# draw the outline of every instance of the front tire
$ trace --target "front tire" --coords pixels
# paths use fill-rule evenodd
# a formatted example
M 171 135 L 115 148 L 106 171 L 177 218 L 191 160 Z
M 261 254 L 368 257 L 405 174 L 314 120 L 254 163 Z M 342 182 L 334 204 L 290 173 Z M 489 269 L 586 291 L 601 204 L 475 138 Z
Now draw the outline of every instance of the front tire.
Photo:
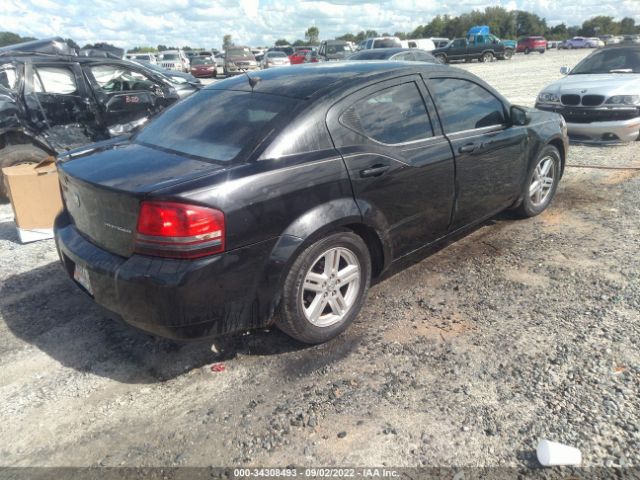
M 367 246 L 360 237 L 350 232 L 340 232 L 328 236 L 316 242 L 304 250 L 292 265 L 284 284 L 282 301 L 276 323 L 279 328 L 290 336 L 304 343 L 315 344 L 326 342 L 343 332 L 357 316 L 363 304 L 370 284 L 371 272 L 371 260 Z
M 527 218 L 535 216 L 543 212 L 551 202 L 556 192 L 560 177 L 561 167 L 561 157 L 559 151 L 551 145 L 547 145 L 542 151 L 528 175 L 522 195 L 522 201 L 520 205 L 513 210 L 522 218 Z

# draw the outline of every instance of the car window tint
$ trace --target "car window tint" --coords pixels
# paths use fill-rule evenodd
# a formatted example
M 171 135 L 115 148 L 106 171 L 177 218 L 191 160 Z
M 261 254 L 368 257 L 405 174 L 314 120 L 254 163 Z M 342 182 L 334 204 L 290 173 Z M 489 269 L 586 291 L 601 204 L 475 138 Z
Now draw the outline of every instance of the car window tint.
M 341 120 L 345 125 L 377 141 L 388 144 L 397 144 L 429 137 L 433 135 L 429 118 L 421 95 L 415 83 L 411 82 L 385 89 L 357 102 L 346 110 Z
M 11 90 L 15 89 L 17 80 L 16 70 L 12 65 L 7 67 L 0 67 L 0 85 Z
M 155 84 L 151 79 L 136 71 L 117 65 L 96 65 L 90 67 L 91 73 L 102 90 L 108 93 L 119 92 L 147 90 L 152 90 Z
M 477 84 L 463 79 L 441 78 L 430 79 L 429 85 L 434 95 L 434 99 L 446 134 L 495 125 L 500 125 L 505 123 L 504 109 L 502 103 L 491 93 Z
M 35 92 L 40 92 L 56 94 L 72 94 L 76 92 L 77 88 L 74 74 L 70 69 L 63 67 L 49 67 L 39 66 L 34 68 L 34 88 Z
M 414 57 L 416 61 L 433 62 L 435 62 L 435 57 L 433 57 L 433 55 L 418 51 L 413 51 L 415 52 L 412 52 Z
M 412 52 L 402 52 L 391 57 L 391 60 L 398 61 L 413 61 L 413 57 L 411 53 Z
M 205 90 L 182 101 L 160 115 L 136 136 L 135 141 L 173 151 L 206 159 L 220 161 L 229 161 L 235 158 L 243 148 L 252 149 L 270 131 L 274 128 L 274 124 L 283 112 L 290 112 L 298 101 L 291 98 L 274 95 L 222 90 Z

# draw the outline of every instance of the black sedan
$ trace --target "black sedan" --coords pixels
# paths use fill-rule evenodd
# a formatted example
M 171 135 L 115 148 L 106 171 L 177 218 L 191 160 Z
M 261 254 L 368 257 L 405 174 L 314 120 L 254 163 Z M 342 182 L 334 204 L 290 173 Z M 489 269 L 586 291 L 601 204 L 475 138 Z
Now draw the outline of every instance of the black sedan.
M 412 48 L 401 48 L 384 48 L 368 49 L 362 50 L 351 55 L 346 59 L 350 61 L 359 60 L 380 60 L 403 61 L 415 61 L 433 63 L 444 63 L 441 62 L 428 52 L 420 49 Z
M 242 75 L 216 83 L 170 108 L 129 140 L 113 139 L 59 158 L 59 173 L 65 208 L 56 220 L 55 237 L 61 260 L 70 277 L 100 304 L 121 316 L 126 322 L 157 335 L 181 339 L 227 334 L 275 324 L 293 337 L 307 343 L 324 342 L 346 329 L 362 308 L 370 283 L 396 262 L 509 208 L 526 217 L 537 215 L 550 204 L 562 174 L 568 146 L 563 120 L 559 115 L 514 106 L 475 75 L 444 65 L 395 62 L 345 62 L 319 65 L 300 65 Z

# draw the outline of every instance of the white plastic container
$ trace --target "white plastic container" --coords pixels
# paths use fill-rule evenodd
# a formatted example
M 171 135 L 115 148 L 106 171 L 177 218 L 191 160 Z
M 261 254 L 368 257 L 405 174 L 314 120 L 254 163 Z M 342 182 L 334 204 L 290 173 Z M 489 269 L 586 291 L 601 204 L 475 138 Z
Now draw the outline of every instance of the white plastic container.
M 543 466 L 576 466 L 581 464 L 582 458 L 581 452 L 577 448 L 544 439 L 539 441 L 536 451 L 538 460 Z

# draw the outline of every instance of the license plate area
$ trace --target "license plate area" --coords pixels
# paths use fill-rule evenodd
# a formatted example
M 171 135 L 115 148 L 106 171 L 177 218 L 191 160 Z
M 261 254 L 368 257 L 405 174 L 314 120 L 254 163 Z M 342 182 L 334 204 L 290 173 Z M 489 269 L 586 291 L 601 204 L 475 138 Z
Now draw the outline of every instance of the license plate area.
M 84 266 L 80 264 L 76 264 L 74 270 L 73 277 L 76 282 L 80 285 L 92 296 L 94 295 L 93 288 L 92 290 L 91 282 L 88 269 Z

